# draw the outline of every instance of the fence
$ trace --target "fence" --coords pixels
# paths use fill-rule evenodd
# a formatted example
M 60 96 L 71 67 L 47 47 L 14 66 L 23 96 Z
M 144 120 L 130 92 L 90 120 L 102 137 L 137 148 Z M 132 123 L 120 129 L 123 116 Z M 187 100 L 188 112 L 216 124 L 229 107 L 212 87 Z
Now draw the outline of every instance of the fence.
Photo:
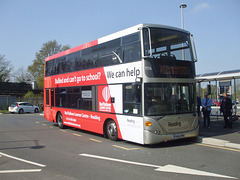
M 220 112 L 220 107 L 218 106 L 212 106 L 211 115 L 215 116 L 219 116 L 223 114 L 221 113 Z M 235 114 L 240 115 L 240 104 L 236 104 L 238 105 L 233 105 L 232 108 L 232 113 Z
M 34 97 L 28 98 L 13 96 L 4 95 L 0 96 L 0 110 L 7 110 L 10 105 L 14 102 L 28 102 L 39 107 L 40 111 L 43 111 L 43 97 Z

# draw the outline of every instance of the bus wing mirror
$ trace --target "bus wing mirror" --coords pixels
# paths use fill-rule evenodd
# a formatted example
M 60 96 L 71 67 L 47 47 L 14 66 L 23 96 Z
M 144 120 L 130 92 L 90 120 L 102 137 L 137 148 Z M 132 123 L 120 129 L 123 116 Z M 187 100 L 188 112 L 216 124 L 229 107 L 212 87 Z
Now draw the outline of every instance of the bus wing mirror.
M 194 62 L 197 62 L 198 61 L 196 51 L 194 40 L 194 38 L 192 34 L 191 35 L 190 37 L 191 41 L 192 49 Z
M 145 27 L 140 28 L 138 29 L 144 31 L 142 30 L 147 29 L 147 40 L 149 48 L 150 49 L 145 49 L 150 52 L 149 53 L 147 56 L 146 56 L 144 53 L 143 58 L 148 58 L 152 56 L 152 48 L 151 35 L 151 31 L 149 27 L 147 26 Z

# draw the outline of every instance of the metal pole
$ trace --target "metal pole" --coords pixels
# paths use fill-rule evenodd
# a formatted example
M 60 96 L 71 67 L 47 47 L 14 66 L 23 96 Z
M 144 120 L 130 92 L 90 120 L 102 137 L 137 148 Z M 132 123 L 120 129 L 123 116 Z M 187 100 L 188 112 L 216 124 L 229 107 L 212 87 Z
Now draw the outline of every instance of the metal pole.
M 186 4 L 182 4 L 180 5 L 181 11 L 181 19 L 182 29 L 184 29 L 183 15 L 183 8 L 186 8 L 188 6 Z M 185 60 L 184 48 L 183 50 L 182 48 L 182 60 Z M 184 44 L 182 44 L 182 47 L 184 47 Z
M 197 82 L 199 83 L 199 88 L 198 86 L 199 90 L 198 95 L 200 99 L 200 102 L 202 100 L 201 95 L 201 82 Z M 202 115 L 201 110 L 200 108 L 199 119 L 199 123 L 202 124 Z
M 183 15 L 183 8 L 186 8 L 188 6 L 186 4 L 182 4 L 180 5 L 181 11 L 181 21 L 182 29 L 184 29 Z
M 235 106 L 234 104 L 235 112 L 235 116 L 237 113 L 237 103 L 236 105 L 237 94 L 236 81 L 235 77 L 234 80 L 234 86 L 235 100 Z
M 215 80 L 216 84 L 216 98 L 217 104 L 218 102 L 218 91 L 217 80 Z M 217 105 L 217 120 L 218 122 L 218 117 L 220 113 L 219 114 L 218 104 Z
M 182 29 L 184 29 L 183 20 L 183 8 L 181 6 L 181 23 Z

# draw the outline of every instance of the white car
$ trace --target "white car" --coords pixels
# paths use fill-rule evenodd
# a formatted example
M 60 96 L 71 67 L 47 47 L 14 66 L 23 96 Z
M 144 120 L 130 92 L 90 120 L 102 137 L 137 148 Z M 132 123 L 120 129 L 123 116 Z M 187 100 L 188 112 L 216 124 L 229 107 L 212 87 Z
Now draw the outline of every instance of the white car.
M 31 104 L 32 103 L 24 102 L 16 102 L 12 104 L 11 104 L 8 109 L 10 113 L 17 113 L 21 114 L 25 112 L 32 112 L 37 113 L 39 112 L 39 108 L 38 107 Z

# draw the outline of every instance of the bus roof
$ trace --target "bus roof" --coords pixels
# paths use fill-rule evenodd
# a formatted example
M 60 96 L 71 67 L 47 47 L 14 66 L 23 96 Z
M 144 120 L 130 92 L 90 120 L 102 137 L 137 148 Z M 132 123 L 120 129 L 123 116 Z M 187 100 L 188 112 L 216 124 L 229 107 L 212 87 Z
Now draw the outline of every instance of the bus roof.
M 151 27 L 169 29 L 179 31 L 181 31 L 189 34 L 189 32 L 185 30 L 178 28 L 170 26 L 156 24 L 142 23 L 144 24 L 139 24 L 123 30 L 117 32 L 103 37 L 98 39 L 81 45 L 61 52 L 48 57 L 44 60 L 47 61 L 53 59 L 69 54 L 73 53 L 77 51 L 91 47 L 97 45 L 104 43 L 108 41 L 122 37 L 136 32 L 140 31 L 141 28 L 147 27 Z

